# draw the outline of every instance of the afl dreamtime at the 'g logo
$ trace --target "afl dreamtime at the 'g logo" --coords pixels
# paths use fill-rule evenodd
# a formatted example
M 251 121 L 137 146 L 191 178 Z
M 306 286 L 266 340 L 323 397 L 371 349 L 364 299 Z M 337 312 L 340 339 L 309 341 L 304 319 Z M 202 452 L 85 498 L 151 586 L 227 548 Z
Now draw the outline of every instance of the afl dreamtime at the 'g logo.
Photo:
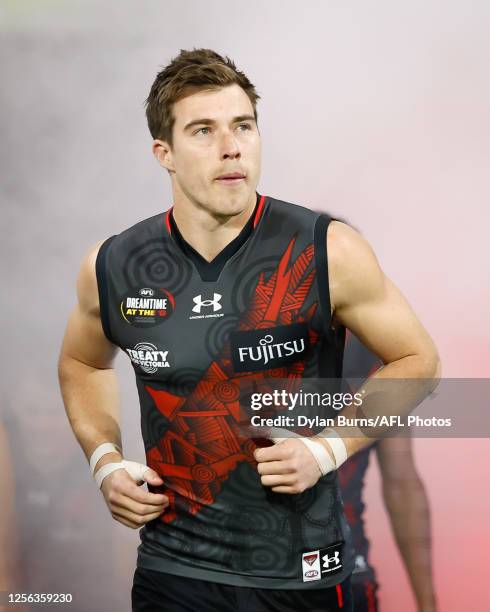
M 171 367 L 168 358 L 168 350 L 160 350 L 153 344 L 145 342 L 140 342 L 132 349 L 126 348 L 125 350 L 133 363 L 137 365 L 145 372 L 150 374 L 155 373 L 158 369 Z
M 259 330 L 232 332 L 230 335 L 232 358 L 235 371 L 256 371 L 280 367 L 304 358 L 309 344 L 308 327 L 306 323 L 298 323 L 294 324 Z
M 167 290 L 162 288 L 146 287 L 130 289 L 123 297 L 120 303 L 120 310 L 122 318 L 128 323 L 135 327 L 145 327 L 157 325 L 169 319 L 175 308 L 175 300 L 173 295 Z

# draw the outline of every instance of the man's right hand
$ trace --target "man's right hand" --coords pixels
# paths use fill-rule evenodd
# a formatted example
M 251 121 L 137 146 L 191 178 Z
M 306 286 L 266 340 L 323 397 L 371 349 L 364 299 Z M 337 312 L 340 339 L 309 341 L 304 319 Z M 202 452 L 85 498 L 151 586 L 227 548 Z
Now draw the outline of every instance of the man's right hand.
M 125 525 L 134 529 L 138 529 L 153 519 L 158 518 L 169 505 L 169 498 L 162 494 L 156 494 L 146 491 L 140 487 L 125 469 L 121 468 L 113 472 L 104 478 L 101 489 L 108 507 L 114 519 Z M 163 481 L 154 470 L 148 467 L 143 476 L 143 481 L 155 486 L 163 485 Z

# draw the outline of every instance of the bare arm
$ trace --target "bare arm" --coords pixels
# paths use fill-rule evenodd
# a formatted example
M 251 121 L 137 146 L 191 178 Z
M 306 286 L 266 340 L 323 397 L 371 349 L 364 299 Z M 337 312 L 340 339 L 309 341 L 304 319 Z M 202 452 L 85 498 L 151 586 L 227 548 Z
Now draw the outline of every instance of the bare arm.
M 427 495 L 414 463 L 411 438 L 385 438 L 377 446 L 377 457 L 382 476 L 383 497 L 397 544 L 412 585 L 420 612 L 435 612 L 436 606 L 432 577 L 430 509 Z
M 373 418 L 380 416 L 405 416 L 436 387 L 440 366 L 438 352 L 432 340 L 397 287 L 382 271 L 372 249 L 362 236 L 344 223 L 331 221 L 327 233 L 327 244 L 330 297 L 334 324 L 341 324 L 350 329 L 366 347 L 378 356 L 386 364 L 370 377 L 359 392 L 363 394 L 362 412 L 364 417 Z M 308 449 L 300 442 L 290 439 L 272 447 L 256 449 L 255 454 L 263 484 L 280 493 L 298 493 L 314 485 L 322 473 Z M 343 440 L 348 457 L 380 438 L 385 429 L 370 428 L 367 433 L 359 427 L 341 427 L 338 422 L 335 428 Z M 339 412 L 343 417 L 354 419 L 359 417 L 359 408 L 354 403 Z M 322 436 L 328 430 L 316 436 L 316 441 L 323 445 L 335 466 L 335 461 L 331 446 Z M 382 379 L 396 379 L 393 384 L 380 383 Z
M 387 406 L 400 406 L 399 414 L 406 414 L 411 410 L 408 405 L 417 392 L 420 396 L 419 401 L 436 387 L 440 371 L 440 360 L 434 343 L 408 303 L 394 283 L 384 274 L 371 247 L 361 235 L 345 224 L 333 221 L 327 234 L 327 251 L 329 255 L 329 282 L 334 324 L 339 323 L 353 331 L 363 344 L 383 361 L 384 365 L 371 376 L 363 387 L 367 401 L 369 394 L 382 388 Z M 359 435 L 344 438 L 349 456 L 358 450 L 372 443 L 378 436 L 371 430 L 369 439 Z M 420 380 L 420 385 L 379 385 L 381 379 Z M 354 407 L 347 407 L 341 412 L 346 416 L 356 416 Z M 405 392 L 407 396 L 407 407 L 403 404 Z
M 352 330 L 362 343 L 382 360 L 386 366 L 376 374 L 388 378 L 417 376 L 430 377 L 435 375 L 439 360 L 437 349 L 428 333 L 417 318 L 414 312 L 395 284 L 383 273 L 373 250 L 364 238 L 349 226 L 343 223 L 332 221 L 327 234 L 327 251 L 329 255 L 329 281 L 331 302 L 334 322 L 339 322 Z
M 119 402 L 116 375 L 113 367 L 117 349 L 105 336 L 101 323 L 95 265 L 100 243 L 90 251 L 82 262 L 77 285 L 78 302 L 69 319 L 60 354 L 58 367 L 60 384 L 67 415 L 74 433 L 88 460 L 96 447 L 105 442 L 112 442 L 121 448 L 121 435 L 119 421 Z M 119 469 L 105 478 L 102 484 L 102 490 L 107 504 L 114 518 L 125 525 L 136 528 L 160 515 L 168 501 L 166 496 L 142 491 L 124 469 Z M 120 453 L 108 453 L 97 462 L 96 470 L 109 462 L 118 462 L 122 459 Z M 144 476 L 145 480 L 159 486 L 163 482 L 153 470 L 148 469 Z
M 82 263 L 77 284 L 78 302 L 70 316 L 63 341 L 58 366 L 60 385 L 67 414 L 72 428 L 87 458 L 100 443 L 112 442 L 121 447 L 121 435 L 119 425 L 119 404 L 117 382 L 113 366 L 117 348 L 107 340 L 102 328 L 95 271 L 95 262 L 100 244 L 95 246 L 87 255 Z M 121 455 L 116 454 L 106 456 L 107 460 L 117 460 Z M 99 464 L 103 464 L 103 458 Z

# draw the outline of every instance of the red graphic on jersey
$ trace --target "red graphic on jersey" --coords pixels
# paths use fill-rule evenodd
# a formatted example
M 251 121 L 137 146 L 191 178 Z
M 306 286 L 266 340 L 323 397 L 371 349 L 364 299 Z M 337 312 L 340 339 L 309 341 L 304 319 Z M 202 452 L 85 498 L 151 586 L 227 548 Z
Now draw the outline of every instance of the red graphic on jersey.
M 305 555 L 303 558 L 303 560 L 307 562 L 310 566 L 317 560 L 318 556 L 318 554 L 311 554 L 309 555 Z
M 219 358 L 213 361 L 193 391 L 184 398 L 146 385 L 146 389 L 151 396 L 157 409 L 170 421 L 170 426 L 158 444 L 147 452 L 147 464 L 163 477 L 164 485 L 158 490 L 169 497 L 170 505 L 160 518 L 169 524 L 180 512 L 196 514 L 202 507 L 213 503 L 223 484 L 239 462 L 246 461 L 256 467 L 253 453 L 258 444 L 246 436 L 240 426 L 247 417 L 240 405 L 239 398 L 247 384 L 272 377 L 290 379 L 292 384 L 303 376 L 305 361 L 298 361 L 287 366 L 253 373 L 235 373 L 232 366 L 229 342 L 226 342 Z M 314 252 L 313 245 L 308 245 L 291 265 L 291 257 L 295 242 L 293 237 L 273 274 L 266 281 L 264 273 L 260 275 L 249 308 L 236 328 L 240 331 L 258 329 L 309 321 L 315 313 L 317 304 L 313 304 L 304 314 L 300 313 L 314 280 L 315 270 L 311 268 Z M 318 333 L 309 328 L 310 345 L 314 346 L 318 340 Z

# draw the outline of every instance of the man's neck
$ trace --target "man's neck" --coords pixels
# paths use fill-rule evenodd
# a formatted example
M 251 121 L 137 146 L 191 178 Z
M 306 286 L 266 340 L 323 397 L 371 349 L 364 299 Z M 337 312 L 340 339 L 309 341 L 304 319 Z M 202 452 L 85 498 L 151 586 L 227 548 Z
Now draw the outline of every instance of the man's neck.
M 237 215 L 217 218 L 204 209 L 189 202 L 175 202 L 172 214 L 180 233 L 185 241 L 190 245 L 207 261 L 211 261 L 230 243 L 239 235 L 255 209 L 256 203 L 256 194 L 254 193 L 245 209 Z

